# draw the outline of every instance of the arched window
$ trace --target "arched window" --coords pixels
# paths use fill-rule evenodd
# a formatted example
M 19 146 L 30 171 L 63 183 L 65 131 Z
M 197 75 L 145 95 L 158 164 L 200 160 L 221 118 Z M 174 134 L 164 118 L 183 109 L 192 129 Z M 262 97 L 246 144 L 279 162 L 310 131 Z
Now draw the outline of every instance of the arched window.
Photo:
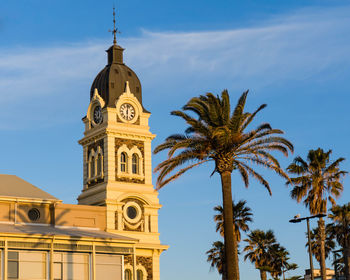
M 86 162 L 85 164 L 86 168 L 86 172 L 85 179 L 88 179 L 92 176 L 88 173 L 91 172 L 89 170 L 90 166 L 89 168 L 89 162 Z
M 144 275 L 143 277 L 143 271 L 139 269 L 137 271 L 137 280 L 145 280 L 143 279 Z
M 136 145 L 130 149 L 125 143 L 118 148 L 117 153 L 117 162 L 116 167 L 117 165 L 116 174 L 117 178 L 130 178 L 138 180 L 142 180 L 144 177 L 144 166 L 143 155 Z M 102 173 L 103 171 L 103 152 L 102 154 Z M 136 273 L 133 277 L 134 278 L 136 277 Z M 144 272 L 145 275 L 145 271 Z
M 132 173 L 135 174 L 139 174 L 139 158 L 137 154 L 133 154 L 132 157 Z
M 122 152 L 120 158 L 120 166 L 121 172 L 127 172 L 127 154 L 124 152 Z
M 95 157 L 93 156 L 91 157 L 90 168 L 90 176 L 91 178 L 95 177 Z
M 99 152 L 97 159 L 97 175 L 100 176 L 102 172 L 102 157 L 100 153 Z
M 132 280 L 131 275 L 131 270 L 130 269 L 126 269 L 124 273 L 124 280 Z

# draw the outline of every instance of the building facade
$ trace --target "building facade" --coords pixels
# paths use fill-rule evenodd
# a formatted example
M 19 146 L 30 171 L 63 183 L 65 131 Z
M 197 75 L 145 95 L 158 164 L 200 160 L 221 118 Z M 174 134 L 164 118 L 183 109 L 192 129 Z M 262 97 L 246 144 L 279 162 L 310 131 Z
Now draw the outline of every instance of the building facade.
M 25 181 L 13 175 L 0 175 L 0 278 L 5 279 L 96 280 L 108 279 L 125 280 L 160 280 L 159 257 L 168 247 L 160 243 L 158 228 L 158 211 L 161 206 L 158 199 L 158 193 L 152 185 L 151 142 L 155 135 L 150 132 L 148 121 L 150 114 L 143 106 L 141 84 L 137 76 L 123 61 L 123 48 L 114 43 L 107 51 L 107 64 L 95 78 L 90 91 L 90 103 L 83 121 L 85 128 L 84 136 L 79 142 L 83 149 L 83 189 L 78 198 L 78 205 L 67 204 Z
M 339 275 L 336 276 L 335 271 L 332 269 L 326 268 L 326 279 L 329 280 L 345 280 L 345 276 Z M 320 280 L 322 279 L 321 274 L 321 270 L 319 269 L 315 269 L 313 270 L 314 274 L 314 279 L 316 280 Z M 310 269 L 306 269 L 305 271 L 304 280 L 310 280 L 312 279 L 311 275 L 311 271 Z

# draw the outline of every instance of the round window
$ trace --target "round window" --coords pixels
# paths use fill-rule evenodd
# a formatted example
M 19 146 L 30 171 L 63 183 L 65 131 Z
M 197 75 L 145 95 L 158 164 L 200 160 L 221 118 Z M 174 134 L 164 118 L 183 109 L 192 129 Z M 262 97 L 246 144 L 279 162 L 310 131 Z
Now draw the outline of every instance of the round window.
M 128 207 L 127 208 L 127 215 L 131 220 L 132 218 L 132 220 L 136 218 L 137 214 L 137 209 L 135 207 L 131 206 L 130 206 Z
M 28 211 L 28 216 L 31 221 L 35 221 L 39 220 L 40 216 L 40 212 L 37 208 L 33 208 Z
M 140 220 L 142 216 L 142 210 L 139 204 L 134 201 L 130 201 L 126 203 L 123 208 L 123 215 L 127 222 L 134 224 L 140 221 Z

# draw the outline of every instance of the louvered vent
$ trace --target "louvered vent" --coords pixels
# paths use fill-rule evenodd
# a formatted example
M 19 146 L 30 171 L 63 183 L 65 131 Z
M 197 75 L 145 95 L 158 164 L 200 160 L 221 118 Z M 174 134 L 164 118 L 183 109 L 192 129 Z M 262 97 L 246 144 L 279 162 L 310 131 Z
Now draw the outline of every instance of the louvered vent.
M 98 252 L 115 253 L 128 254 L 132 253 L 132 248 L 115 247 L 103 246 L 96 246 L 95 249 L 96 252 Z
M 31 242 L 25 242 L 9 241 L 8 243 L 8 247 L 10 248 L 27 249 L 50 249 L 50 243 Z
M 91 245 L 87 245 L 71 244 L 54 244 L 54 249 L 56 250 L 60 250 L 77 251 L 92 251 L 92 247 L 93 248 Z

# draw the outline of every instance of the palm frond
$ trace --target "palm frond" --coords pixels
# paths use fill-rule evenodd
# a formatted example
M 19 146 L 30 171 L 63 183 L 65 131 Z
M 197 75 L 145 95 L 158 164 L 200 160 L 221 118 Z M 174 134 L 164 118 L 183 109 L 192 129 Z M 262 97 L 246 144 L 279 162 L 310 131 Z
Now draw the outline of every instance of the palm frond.
M 244 121 L 242 125 L 241 130 L 242 131 L 247 128 L 247 127 L 253 120 L 258 112 L 265 108 L 267 106 L 266 104 L 262 104 L 258 109 L 248 116 L 246 120 Z
M 254 178 L 260 182 L 268 191 L 271 196 L 272 194 L 272 193 L 268 182 L 258 173 L 253 169 L 246 164 L 245 164 L 241 162 L 241 163 L 236 164 L 238 165 L 238 164 L 242 166 L 242 168 L 246 169 L 247 173 L 248 173 Z
M 157 185 L 156 189 L 158 190 L 163 187 L 163 186 L 176 179 L 184 173 L 189 170 L 203 163 L 209 161 L 207 160 L 203 160 L 201 161 L 196 163 L 188 166 L 186 167 L 181 169 L 172 176 L 171 176 L 165 180 L 162 180 L 165 175 L 161 177 L 162 173 L 159 176 L 157 181 Z M 161 178 L 161 180 L 158 179 Z M 168 171 L 167 174 L 169 173 Z
M 304 205 L 308 208 L 311 214 L 324 213 L 327 211 L 327 200 L 334 206 L 336 203 L 335 199 L 339 197 L 343 190 L 343 185 L 341 181 L 342 177 L 346 175 L 348 172 L 340 170 L 339 165 L 345 158 L 340 158 L 331 163 L 330 156 L 332 151 L 330 150 L 326 152 L 319 148 L 318 149 L 308 151 L 307 160 L 303 160 L 300 156 L 296 157 L 293 162 L 287 168 L 287 170 L 290 174 L 297 175 L 291 179 L 287 184 L 294 187 L 291 192 L 291 197 L 299 203 L 303 201 Z

